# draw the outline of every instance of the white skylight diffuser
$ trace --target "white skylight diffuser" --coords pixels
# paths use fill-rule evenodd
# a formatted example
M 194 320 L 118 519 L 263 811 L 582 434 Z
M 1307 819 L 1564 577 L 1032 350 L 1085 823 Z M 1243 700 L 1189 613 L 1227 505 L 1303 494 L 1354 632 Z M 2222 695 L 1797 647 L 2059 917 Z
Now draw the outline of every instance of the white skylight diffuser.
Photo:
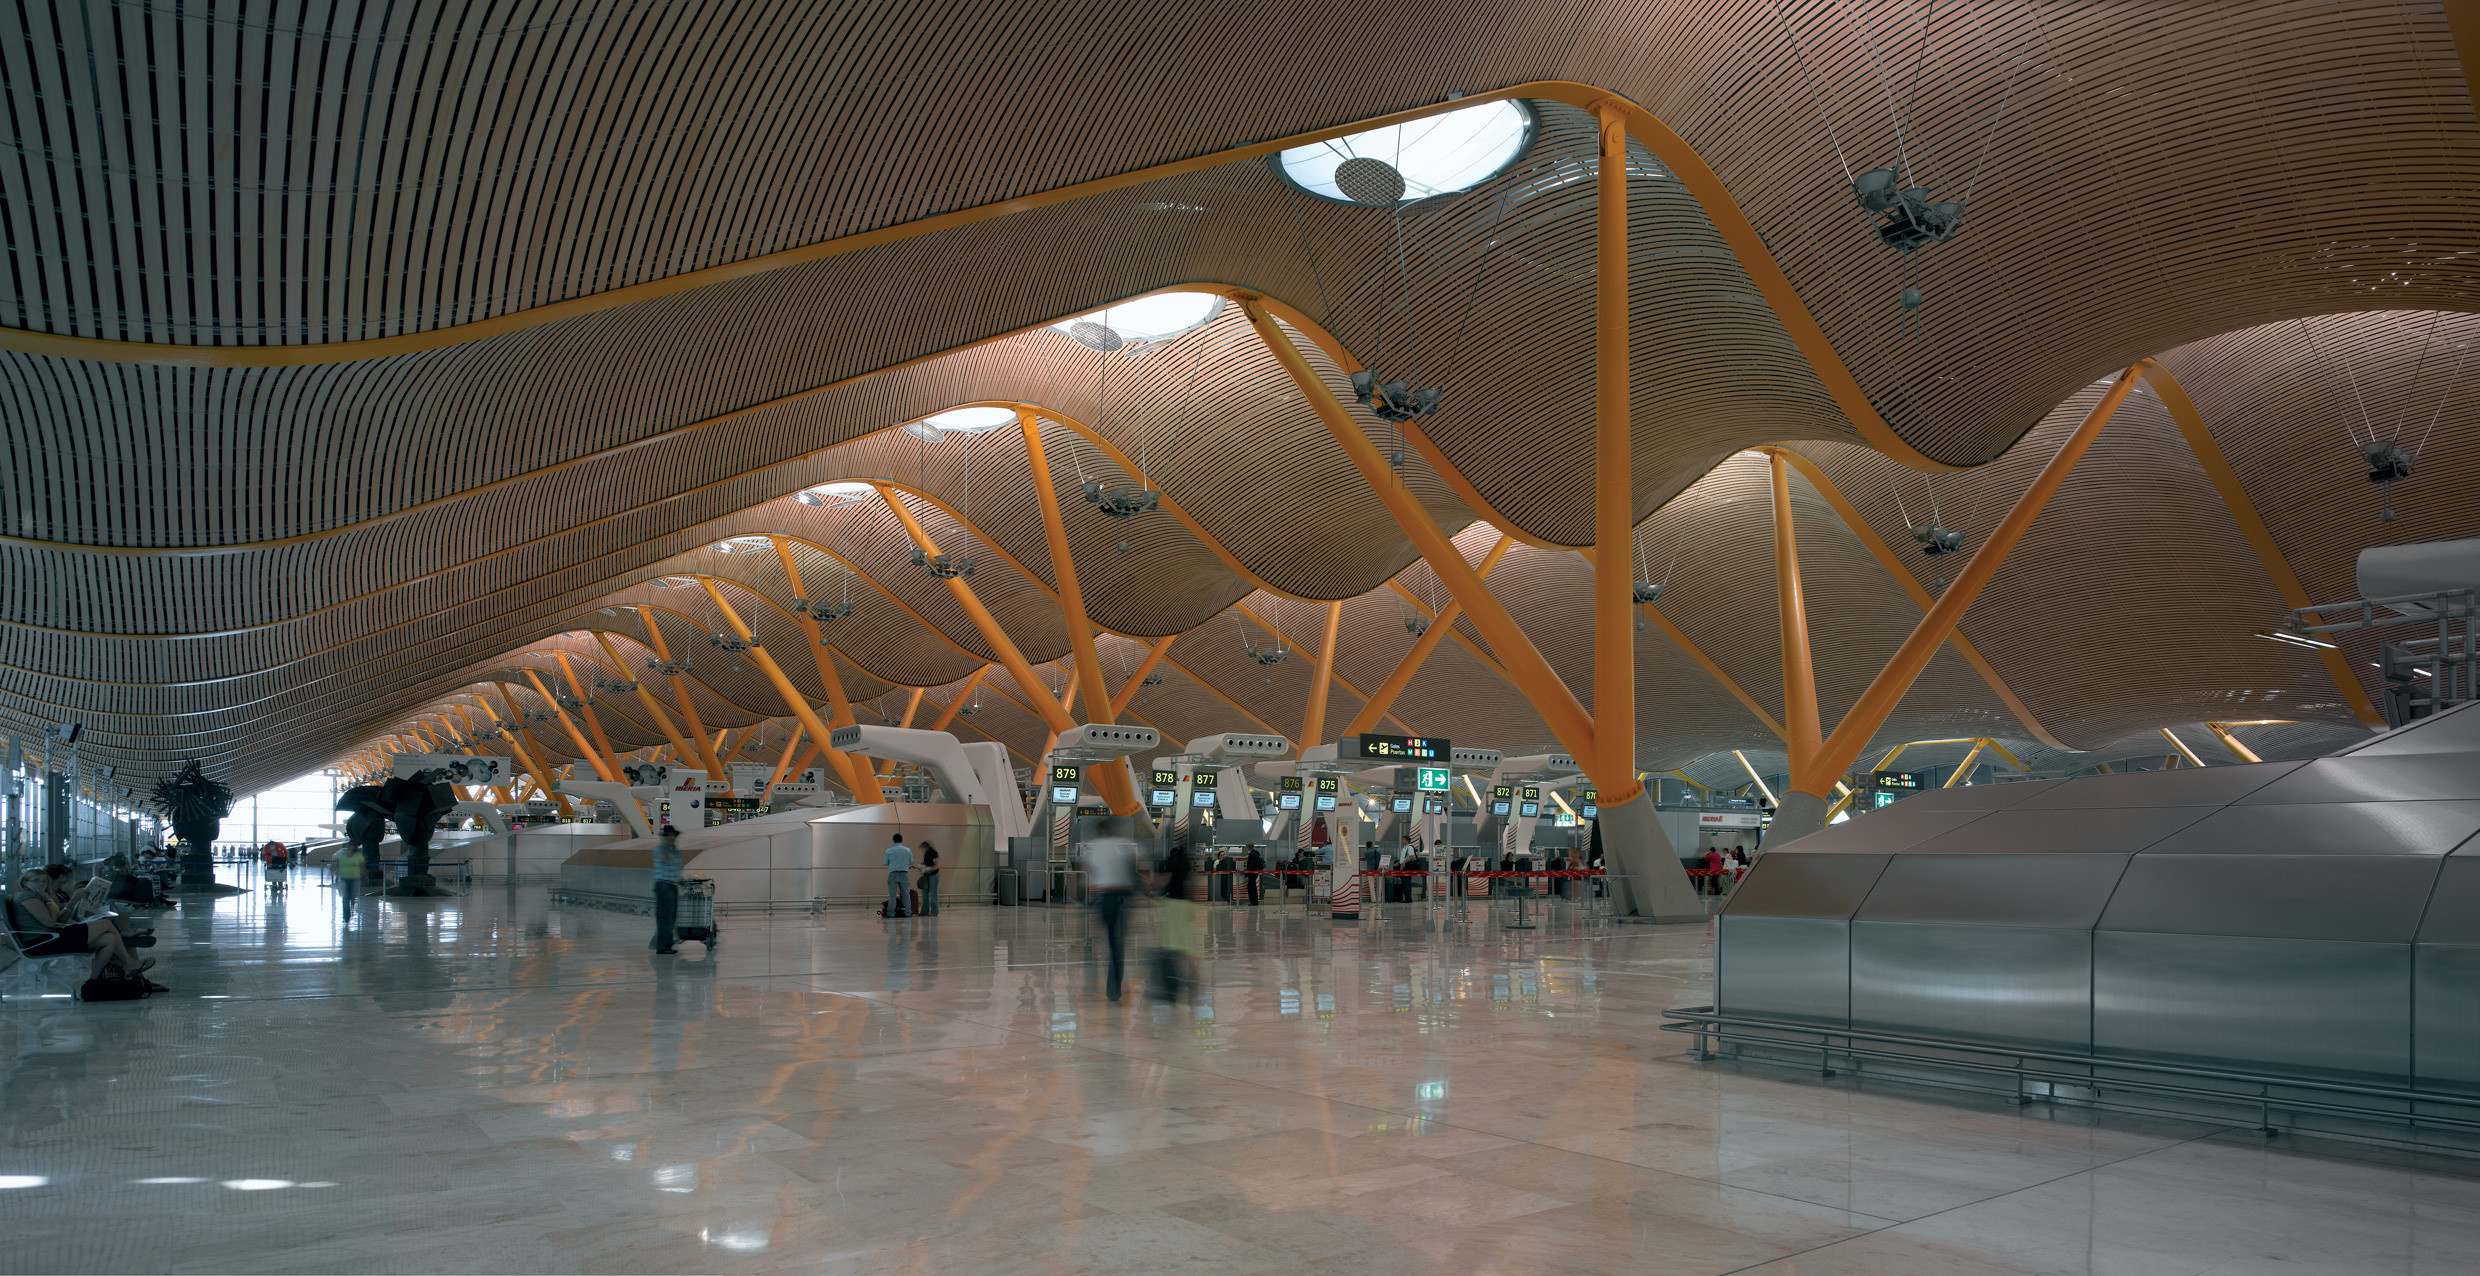
M 977 434 L 1016 424 L 1017 413 L 1013 408 L 982 406 L 954 409 L 927 417 L 918 423 L 942 433 Z
M 1053 329 L 1102 352 L 1136 353 L 1173 339 L 1211 321 L 1221 311 L 1226 299 L 1213 293 L 1169 292 L 1138 298 L 1050 325 Z
M 795 499 L 806 505 L 819 506 L 833 505 L 870 498 L 876 494 L 872 484 L 860 481 L 838 481 L 817 486 L 798 493 Z
M 1500 101 L 1468 107 L 1416 122 L 1377 129 L 1283 152 L 1276 158 L 1276 171 L 1304 191 L 1331 201 L 1359 206 L 1394 207 L 1435 196 L 1468 190 L 1504 171 L 1524 151 L 1534 126 L 1530 110 L 1515 101 Z M 1338 180 L 1338 171 L 1355 159 L 1374 160 L 1401 176 L 1401 197 L 1373 199 L 1370 174 L 1376 174 L 1377 189 L 1391 194 L 1392 181 L 1364 164 L 1362 180 Z

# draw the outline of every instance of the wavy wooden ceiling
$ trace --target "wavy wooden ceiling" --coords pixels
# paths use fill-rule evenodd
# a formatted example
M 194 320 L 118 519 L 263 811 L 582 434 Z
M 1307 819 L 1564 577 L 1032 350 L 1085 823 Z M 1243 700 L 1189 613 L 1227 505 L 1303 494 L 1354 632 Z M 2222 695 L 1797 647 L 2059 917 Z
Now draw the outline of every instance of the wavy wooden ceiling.
M 0 325 L 154 346 L 296 346 L 434 332 L 593 293 L 1528 79 L 1576 79 L 1628 94 L 1678 130 L 1721 176 L 1871 399 L 1912 445 L 1971 471 L 1925 480 L 1862 447 L 1695 204 L 1648 155 L 1632 165 L 1639 536 L 1672 618 L 1760 703 L 1779 707 L 1762 464 L 1741 449 L 1786 441 L 1816 460 L 1890 542 L 1926 499 L 1977 539 L 2020 491 L 2112 370 L 2149 354 L 2181 377 L 2312 593 L 2345 597 L 2359 546 L 2471 533 L 2477 369 L 2460 376 L 2480 250 L 2480 124 L 2436 5 L 2058 6 L 1330 4 L 1312 25 L 1176 1 L 1108 19 L 1079 5 L 635 7 L 305 6 L 265 18 L 116 4 L 95 24 L 29 8 L 0 60 L 21 143 L 0 187 L 11 271 Z M 920 446 L 884 427 L 975 399 L 1039 401 L 1133 456 L 1248 576 L 1167 515 L 1103 521 L 1077 500 L 1074 474 L 1118 471 L 1060 427 L 1049 442 L 1095 622 L 1118 635 L 1183 634 L 1135 711 L 1173 735 L 1301 724 L 1308 656 L 1264 669 L 1240 652 L 1233 603 L 1314 645 L 1313 599 L 1345 598 L 1340 676 L 1369 691 L 1411 641 L 1391 576 L 1422 594 L 1427 575 L 1235 315 L 1141 359 L 1100 356 L 1034 325 L 1186 281 L 1255 287 L 1313 317 L 1364 362 L 1449 387 L 1430 437 L 1494 509 L 1542 543 L 1587 539 L 1592 130 L 1577 111 L 1545 103 L 1533 148 L 1502 178 L 1411 212 L 1392 218 L 1294 196 L 1259 162 L 1231 164 L 617 308 L 395 356 L 303 367 L 197 369 L 0 352 L 0 727 L 87 721 L 88 754 L 143 778 L 197 754 L 248 788 L 315 766 L 591 626 L 643 633 L 629 606 L 676 608 L 675 647 L 718 627 L 702 594 L 647 583 L 689 569 L 730 578 L 775 651 L 802 648 L 775 557 L 712 552 L 730 534 L 796 535 L 813 597 L 853 564 L 856 616 L 834 627 L 848 691 L 952 685 L 989 654 L 882 509 L 798 506 L 788 494 L 835 477 L 895 478 L 943 544 L 987 537 L 977 588 L 1036 661 L 1066 649 L 1017 439 Z M 2320 665 L 2250 635 L 2283 606 L 2155 400 L 2135 396 L 1964 626 L 2051 733 L 2095 747 L 2160 724 L 2263 715 L 2347 721 Z M 1828 721 L 1855 697 L 1919 611 L 1802 481 L 1795 484 Z M 1843 169 L 1895 160 L 1887 87 L 1906 112 L 1903 152 L 1940 199 L 1973 188 L 1962 236 L 1916 259 L 1928 305 L 1903 321 L 1903 260 L 1874 243 Z M 1741 705 L 1649 628 L 1638 685 L 1646 765 L 1771 739 Z M 1397 707 L 1418 728 L 1512 749 L 1546 742 L 1539 721 L 1474 651 L 1446 642 Z M 1521 545 L 1493 577 L 1556 667 L 1591 702 L 1579 559 Z M 2010 716 L 1950 650 L 1915 687 L 1886 737 L 2001 729 Z M 700 644 L 696 691 L 711 729 L 783 714 L 773 686 Z M 2351 429 L 2427 436 L 2415 479 L 2380 493 L 2358 478 Z M 998 672 L 971 723 L 1031 753 L 1043 730 Z M 1336 74 L 1337 33 L 1374 32 L 1401 50 L 1384 75 Z M 1419 461 L 1406 479 L 1450 528 L 1477 514 Z M 662 739 L 621 702 L 613 742 Z M 808 660 L 785 661 L 803 695 L 824 695 Z M 1477 560 L 1497 533 L 1477 523 L 1460 540 Z

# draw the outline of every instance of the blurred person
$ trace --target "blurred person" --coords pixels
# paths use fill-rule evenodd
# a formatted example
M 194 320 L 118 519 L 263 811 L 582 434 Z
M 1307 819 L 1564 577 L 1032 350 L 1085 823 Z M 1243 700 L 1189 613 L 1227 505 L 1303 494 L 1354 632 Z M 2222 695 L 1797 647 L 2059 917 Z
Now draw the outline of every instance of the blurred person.
M 1083 847 L 1089 898 L 1106 937 L 1108 952 L 1106 997 L 1115 1002 L 1121 999 L 1127 913 L 1143 874 L 1137 862 L 1139 850 L 1131 835 L 1132 822 L 1125 817 L 1112 817 L 1103 822 L 1102 835 Z
M 653 897 L 655 913 L 655 934 L 649 946 L 659 955 L 677 954 L 675 928 L 677 920 L 680 881 L 682 876 L 683 860 L 679 847 L 679 830 L 667 822 L 660 831 L 653 854 Z
M 1160 897 L 1156 904 L 1156 934 L 1159 947 L 1155 959 L 1154 1001 L 1173 1005 L 1184 999 L 1194 1002 L 1194 959 L 1198 944 L 1198 907 L 1190 898 L 1191 863 L 1184 849 L 1174 846 L 1165 860 Z
M 939 884 L 939 853 L 933 844 L 926 839 L 920 844 L 921 860 L 921 873 L 915 883 L 920 897 L 920 916 L 934 916 L 940 912 Z
M 351 923 L 360 886 L 369 861 L 358 844 L 348 843 L 331 861 L 331 870 L 342 901 L 343 921 Z

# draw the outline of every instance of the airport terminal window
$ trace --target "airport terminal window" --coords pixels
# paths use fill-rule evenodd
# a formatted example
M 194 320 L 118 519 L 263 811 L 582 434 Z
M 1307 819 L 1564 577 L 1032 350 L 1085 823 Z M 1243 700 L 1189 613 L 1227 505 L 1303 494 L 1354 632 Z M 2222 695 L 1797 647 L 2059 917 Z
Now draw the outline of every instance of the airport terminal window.
M 1354 183 L 1346 165 L 1357 159 L 1375 160 L 1401 176 L 1401 198 L 1376 202 L 1374 206 L 1393 206 L 1470 189 L 1505 171 L 1528 146 L 1535 124 L 1531 111 L 1520 102 L 1500 101 L 1472 106 L 1407 124 L 1381 128 L 1283 152 L 1275 160 L 1276 171 L 1294 186 L 1321 199 L 1358 206 L 1373 206 L 1366 185 Z M 1364 197 L 1347 194 L 1347 186 Z M 1389 190 L 1393 183 L 1379 175 Z

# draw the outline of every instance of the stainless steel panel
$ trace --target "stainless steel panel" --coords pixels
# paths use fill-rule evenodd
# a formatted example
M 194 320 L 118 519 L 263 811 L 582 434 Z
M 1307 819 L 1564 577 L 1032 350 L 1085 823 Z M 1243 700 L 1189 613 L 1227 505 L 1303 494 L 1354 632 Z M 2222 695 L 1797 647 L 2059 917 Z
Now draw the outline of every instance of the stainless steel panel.
M 2092 933 L 2081 930 L 1854 921 L 1851 928 L 1850 1009 L 1852 1026 L 2083 1050 L 2091 1044 Z
M 1917 843 L 1904 854 L 1958 854 L 2119 853 L 2139 851 L 2218 810 L 2215 805 L 2188 806 L 2101 807 L 2074 809 L 2015 809 L 1994 813 L 1952 832 Z
M 2395 855 L 2443 856 L 2480 832 L 2480 800 L 2448 801 L 2269 804 L 2228 806 L 2149 847 L 2154 854 Z
M 2104 929 L 2093 934 L 2094 1047 L 2096 1051 L 2205 1060 L 2252 1068 L 2301 1069 L 2359 1074 L 2400 1083 L 2408 1081 L 2411 1045 L 2410 945 L 2160 934 L 2130 934 Z
M 2379 735 L 2363 743 L 2335 751 L 2335 755 L 2365 756 L 2480 751 L 2480 703 L 2458 706 L 2445 712 Z
M 2418 932 L 2419 943 L 2480 944 L 2480 846 L 2468 846 L 2442 863 Z
M 2443 858 L 2406 856 L 2140 855 L 2134 857 L 2100 922 L 2101 928 L 2114 931 L 2404 943 L 2412 940 Z
M 2480 1087 L 2480 945 L 2423 944 L 2413 948 L 2413 985 L 2415 1069 L 2421 1085 L 2444 1084 L 2462 1087 Z
M 1979 784 L 1928 790 L 1900 800 L 1891 810 L 1910 812 L 1941 810 L 1993 811 L 2012 806 L 2063 782 L 2058 779 L 2001 784 Z
M 1715 1005 L 1724 1013 L 1847 1024 L 1849 1005 L 1849 922 L 1803 917 L 1725 916 L 1718 923 Z
M 2306 764 L 2298 761 L 2075 777 L 2015 805 L 2015 810 L 2198 805 L 2213 806 L 2228 804 Z
M 2240 804 L 2417 801 L 2480 798 L 2480 760 L 2467 753 L 2327 757 L 2310 760 L 2288 775 L 2247 795 Z
M 1858 816 L 1844 823 L 1830 826 L 1797 841 L 1784 853 L 1819 854 L 1881 854 L 1897 852 L 1985 817 L 1986 812 L 1977 809 L 1945 810 L 1912 806 L 1917 799 L 1908 799 L 1888 808 Z
M 1820 855 L 1786 851 L 1762 855 L 1732 894 L 1725 915 L 1845 919 L 1856 910 L 1891 857 L 1882 855 L 1868 856 Z
M 1855 915 L 1855 919 L 1879 922 L 1947 923 L 2089 930 L 2099 919 L 2130 857 L 2124 854 L 1976 855 L 1907 855 L 1895 857 Z

